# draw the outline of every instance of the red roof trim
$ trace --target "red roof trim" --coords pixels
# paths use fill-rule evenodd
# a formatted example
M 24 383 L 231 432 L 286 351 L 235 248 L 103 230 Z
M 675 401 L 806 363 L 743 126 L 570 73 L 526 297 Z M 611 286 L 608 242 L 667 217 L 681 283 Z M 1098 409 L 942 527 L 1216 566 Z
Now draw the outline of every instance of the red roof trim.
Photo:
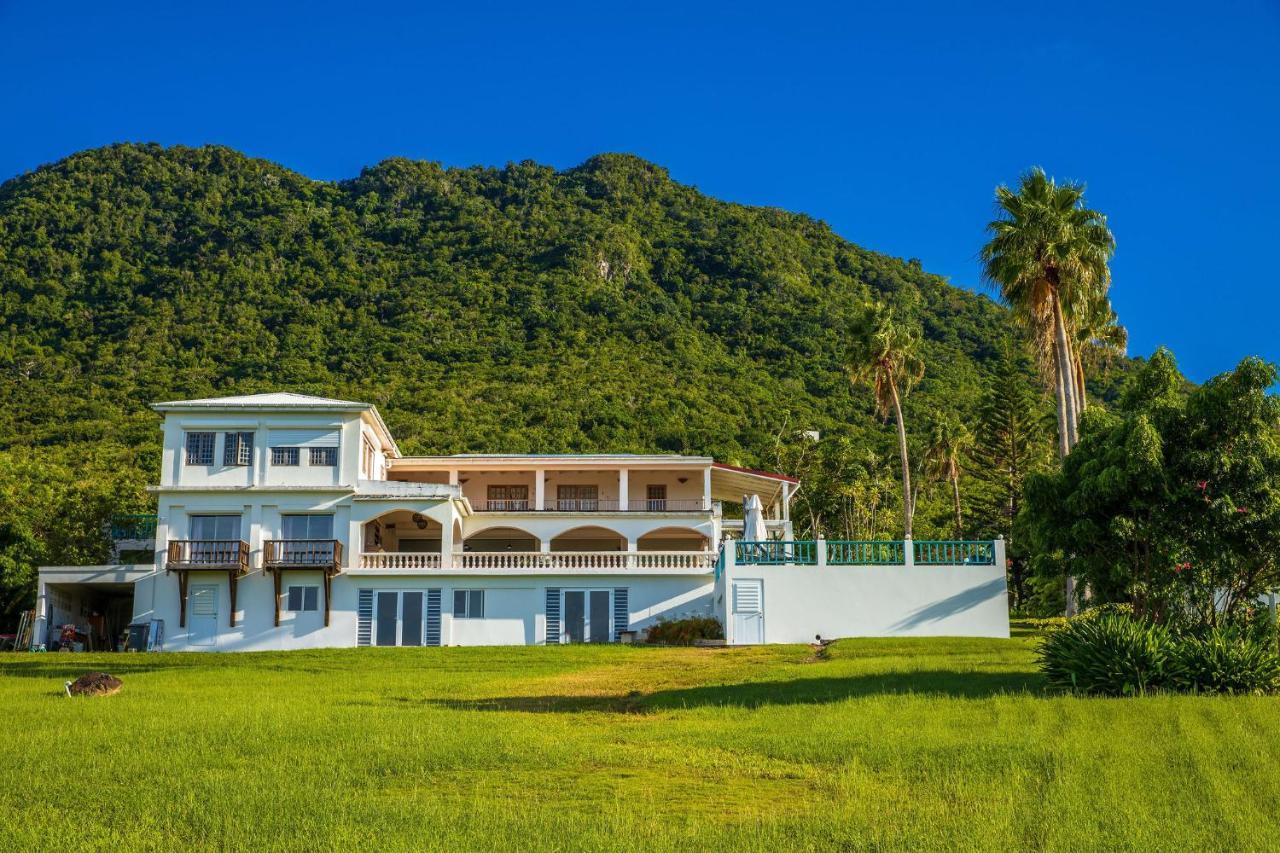
M 730 465 L 718 462 L 714 462 L 711 467 L 715 468 L 749 474 L 797 484 L 801 481 L 797 478 L 777 473 Z

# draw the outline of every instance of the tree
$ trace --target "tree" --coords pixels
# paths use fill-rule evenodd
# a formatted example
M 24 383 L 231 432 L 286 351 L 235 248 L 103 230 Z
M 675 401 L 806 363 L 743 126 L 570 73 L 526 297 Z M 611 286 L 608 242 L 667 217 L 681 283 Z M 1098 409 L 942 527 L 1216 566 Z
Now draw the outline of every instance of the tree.
M 920 333 L 895 319 L 892 309 L 875 302 L 855 331 L 849 365 L 850 375 L 855 384 L 869 385 L 873 392 L 877 414 L 887 418 L 891 411 L 896 419 L 902 474 L 904 537 L 911 538 L 914 509 L 912 497 L 906 429 L 902 411 L 902 399 L 924 375 L 924 363 L 918 356 Z
M 1023 516 L 1037 547 L 1049 556 L 1072 555 L 1073 566 L 1099 601 L 1127 601 L 1140 614 L 1161 622 L 1187 619 L 1206 626 L 1239 616 L 1264 592 L 1280 582 L 1280 401 L 1267 392 L 1280 376 L 1275 366 L 1248 357 L 1234 370 L 1189 391 L 1170 353 L 1161 349 L 1132 378 L 1114 413 L 1091 409 L 1082 423 L 1082 439 L 1057 472 L 1028 477 Z
M 933 423 L 924 457 L 927 475 L 934 481 L 950 483 L 952 489 L 954 505 L 954 534 L 957 539 L 964 539 L 963 523 L 959 484 L 962 459 L 973 444 L 973 434 L 951 414 L 943 414 Z
M 1028 473 L 1047 469 L 1053 458 L 1051 416 L 1042 392 L 1036 386 L 1032 367 L 1011 340 L 1002 343 L 1000 359 L 994 364 L 993 375 L 979 403 L 977 436 L 972 453 L 975 463 L 973 504 L 977 515 L 976 528 L 982 536 L 1004 536 L 1009 560 L 1009 586 L 1017 609 L 1027 606 L 1029 592 L 1027 585 L 1029 556 L 1026 546 L 1014 532 L 1015 522 L 1021 509 L 1024 481 Z
M 1087 408 L 1087 397 L 1084 392 L 1086 367 L 1108 370 L 1113 363 L 1125 356 L 1128 342 L 1128 331 L 1120 324 L 1109 299 L 1103 294 L 1096 294 L 1076 316 L 1076 322 L 1073 372 L 1079 393 L 1079 400 L 1081 412 Z
M 1110 283 L 1109 261 L 1116 245 L 1103 215 L 1084 206 L 1084 185 L 1072 182 L 1058 184 L 1037 167 L 1022 177 L 1017 192 L 1001 185 L 995 192 L 999 216 L 986 227 L 992 238 L 981 250 L 984 277 L 998 289 L 1003 300 L 1012 307 L 1015 316 L 1030 332 L 1042 371 L 1056 392 L 1060 457 L 1065 457 L 1078 440 L 1079 413 L 1083 410 L 1084 387 L 1077 373 L 1073 344 L 1079 318 L 1104 298 Z

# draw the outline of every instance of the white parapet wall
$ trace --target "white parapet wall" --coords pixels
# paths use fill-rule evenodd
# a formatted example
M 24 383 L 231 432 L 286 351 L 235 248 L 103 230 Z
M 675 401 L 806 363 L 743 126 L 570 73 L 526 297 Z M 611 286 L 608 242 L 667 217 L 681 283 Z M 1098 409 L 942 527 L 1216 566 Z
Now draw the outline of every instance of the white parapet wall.
M 990 564 L 907 565 L 738 565 L 727 559 L 717 601 L 730 644 L 813 642 L 817 635 L 825 639 L 856 637 L 938 636 L 1009 638 L 1009 617 L 1003 542 L 997 542 L 995 560 Z M 751 612 L 758 600 L 758 613 Z

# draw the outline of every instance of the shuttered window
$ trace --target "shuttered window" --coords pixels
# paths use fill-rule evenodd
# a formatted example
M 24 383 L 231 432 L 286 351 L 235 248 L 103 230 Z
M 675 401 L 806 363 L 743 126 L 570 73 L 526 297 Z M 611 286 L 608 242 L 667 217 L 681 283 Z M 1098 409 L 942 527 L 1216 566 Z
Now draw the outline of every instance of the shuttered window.
M 252 466 L 254 439 L 254 432 L 225 432 L 224 457 L 223 464 L 227 466 Z
M 213 465 L 214 453 L 215 432 L 185 432 L 186 465 Z
M 306 448 L 313 447 L 338 447 L 340 443 L 340 434 L 338 430 L 292 429 L 270 429 L 269 434 L 269 444 L 273 447 L 282 446 Z
M 338 453 L 336 447 L 311 447 L 309 450 L 309 464 L 312 466 L 335 467 L 337 465 Z

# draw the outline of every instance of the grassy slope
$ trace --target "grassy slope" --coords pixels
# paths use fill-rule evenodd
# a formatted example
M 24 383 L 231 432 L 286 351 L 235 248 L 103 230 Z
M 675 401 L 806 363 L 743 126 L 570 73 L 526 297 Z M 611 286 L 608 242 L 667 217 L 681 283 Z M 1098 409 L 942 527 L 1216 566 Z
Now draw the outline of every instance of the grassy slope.
M 1158 697 L 1130 700 L 1085 700 L 1041 695 L 1027 636 L 1011 641 L 957 640 L 844 641 L 818 662 L 802 647 L 775 647 L 727 651 L 611 647 L 338 651 L 210 656 L 0 656 L 0 704 L 6 711 L 0 758 L 9 782 L 0 793 L 0 821 L 8 848 L 289 847 L 598 849 L 811 847 L 1048 848 L 1264 848 L 1274 836 L 1280 804 L 1280 730 L 1275 699 Z M 96 666 L 119 673 L 127 686 L 114 698 L 70 701 L 60 695 L 62 681 Z

